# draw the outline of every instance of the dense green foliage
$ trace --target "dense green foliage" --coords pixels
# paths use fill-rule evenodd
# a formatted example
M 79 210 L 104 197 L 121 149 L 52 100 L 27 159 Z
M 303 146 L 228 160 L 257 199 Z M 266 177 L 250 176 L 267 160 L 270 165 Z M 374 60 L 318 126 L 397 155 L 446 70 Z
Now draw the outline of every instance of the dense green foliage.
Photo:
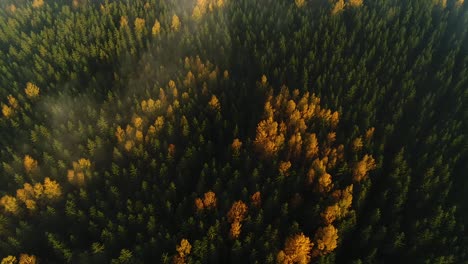
M 463 263 L 468 261 L 468 156 L 468 4 L 460 0 L 396 0 L 352 1 L 338 11 L 336 1 L 300 0 L 278 0 L 170 1 L 5 0 L 0 2 L 0 219 L 0 259 L 21 254 L 35 255 L 39 263 L 273 263 L 297 249 L 295 259 L 317 263 Z M 313 106 L 317 109 L 311 117 L 293 117 L 296 110 Z M 308 154 L 316 137 L 320 151 Z M 294 243 L 304 245 L 299 251 Z

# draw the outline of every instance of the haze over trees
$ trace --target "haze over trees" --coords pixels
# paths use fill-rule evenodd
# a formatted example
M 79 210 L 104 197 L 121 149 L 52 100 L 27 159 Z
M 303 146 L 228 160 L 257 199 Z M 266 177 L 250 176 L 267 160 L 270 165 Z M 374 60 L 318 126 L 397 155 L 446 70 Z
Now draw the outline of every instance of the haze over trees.
M 353 0 L 182 0 L 178 1 L 134 0 L 2 0 L 0 10 L 0 263 L 465 263 L 468 259 L 468 179 L 467 138 L 468 124 L 468 6 L 463 0 L 377 0 L 373 1 Z

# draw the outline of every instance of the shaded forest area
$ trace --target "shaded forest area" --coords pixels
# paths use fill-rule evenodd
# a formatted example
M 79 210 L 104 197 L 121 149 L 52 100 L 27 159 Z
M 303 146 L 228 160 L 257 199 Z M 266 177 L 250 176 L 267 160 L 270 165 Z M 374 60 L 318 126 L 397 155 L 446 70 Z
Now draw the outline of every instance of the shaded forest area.
M 258 0 L 181 0 L 177 1 L 143 0 L 5 0 L 0 2 L 0 254 L 1 264 L 28 263 L 442 263 L 468 263 L 468 155 L 468 7 L 464 0 Z

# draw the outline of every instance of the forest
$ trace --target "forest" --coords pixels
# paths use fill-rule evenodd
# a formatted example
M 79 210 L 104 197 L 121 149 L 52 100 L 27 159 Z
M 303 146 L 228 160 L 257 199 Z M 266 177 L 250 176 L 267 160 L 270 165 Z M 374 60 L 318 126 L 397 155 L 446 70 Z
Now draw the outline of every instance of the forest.
M 468 3 L 460 0 L 0 0 L 0 264 L 75 263 L 259 263 L 321 263 L 394 263 L 429 264 L 468 263 Z

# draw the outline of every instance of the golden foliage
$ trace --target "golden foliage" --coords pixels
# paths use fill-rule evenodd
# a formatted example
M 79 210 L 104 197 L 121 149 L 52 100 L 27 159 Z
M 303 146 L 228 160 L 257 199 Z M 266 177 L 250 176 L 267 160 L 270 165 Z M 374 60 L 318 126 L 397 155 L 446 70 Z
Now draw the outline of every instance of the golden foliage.
M 174 14 L 172 18 L 171 27 L 172 30 L 174 31 L 178 31 L 180 28 L 181 24 L 180 20 L 178 16 Z
M 142 141 L 143 143 L 144 135 L 143 137 L 143 132 L 139 130 L 138 129 L 135 133 L 135 137 L 136 141 L 141 143 Z
M 161 102 L 158 98 L 157 102 L 152 99 L 147 99 L 149 100 L 142 100 L 141 105 L 141 107 L 142 111 L 148 114 L 153 113 L 161 107 Z
M 164 117 L 162 116 L 158 116 L 155 121 L 154 126 L 156 130 L 156 132 L 158 132 L 162 130 L 164 126 L 165 120 L 164 122 Z
M 130 152 L 131 150 L 134 146 L 134 142 L 131 140 L 127 140 L 125 143 L 124 147 L 127 152 Z
M 332 14 L 333 15 L 334 15 L 344 10 L 345 4 L 344 0 L 338 0 L 335 4 L 331 12 Z
M 10 255 L 2 259 L 2 261 L 0 263 L 3 264 L 17 264 L 18 262 L 17 263 L 17 258 L 14 256 L 13 256 Z
M 335 113 L 334 111 L 330 118 L 330 121 L 332 128 L 336 128 L 337 124 L 338 126 L 339 120 L 339 114 L 336 110 Z
M 295 0 L 295 3 L 297 7 L 303 7 L 305 4 L 306 3 L 305 0 Z
M 198 20 L 202 17 L 202 13 L 199 6 L 195 6 L 195 7 L 192 13 L 192 17 L 196 20 Z
M 79 186 L 82 186 L 85 182 L 85 176 L 90 176 L 91 172 L 90 171 L 91 167 L 91 163 L 89 159 L 82 158 L 77 161 L 73 163 L 73 170 L 68 170 L 67 174 L 67 178 L 70 183 L 75 184 Z
M 72 1 L 72 5 L 74 8 L 78 8 L 80 3 L 79 2 L 78 0 L 74 0 Z
M 14 112 L 12 108 L 8 106 L 3 104 L 2 107 L 2 112 L 3 116 L 7 118 L 11 117 Z
M 128 20 L 127 16 L 121 16 L 120 23 L 120 28 L 127 27 L 128 25 Z
M 17 214 L 19 211 L 19 206 L 16 198 L 8 195 L 4 195 L 0 200 L 0 206 L 2 206 L 6 212 L 12 213 L 13 214 Z
M 125 132 L 119 125 L 115 134 L 116 138 L 117 136 L 117 141 L 120 143 L 124 141 L 125 136 Z
M 37 208 L 37 205 L 35 201 L 30 199 L 29 199 L 24 202 L 26 206 L 27 209 L 33 211 Z
M 335 204 L 336 205 L 328 206 L 325 210 L 325 211 L 321 213 L 321 215 L 323 222 L 327 225 L 331 224 L 338 218 L 340 214 L 340 210 L 339 206 Z
M 241 222 L 243 221 L 248 209 L 247 205 L 244 202 L 240 201 L 236 201 L 232 206 L 228 213 L 228 220 L 230 223 L 237 222 Z
M 221 107 L 220 103 L 218 99 L 215 95 L 212 95 L 210 101 L 209 100 L 209 105 L 211 109 L 216 111 L 220 111 Z
M 354 152 L 357 152 L 361 150 L 363 146 L 363 142 L 361 137 L 359 137 L 355 139 L 352 144 L 352 148 Z
M 455 7 L 459 8 L 459 7 L 463 6 L 464 2 L 464 0 L 457 0 L 455 3 Z
M 34 8 L 38 8 L 43 6 L 44 4 L 44 0 L 33 0 L 32 7 Z
M 269 157 L 275 155 L 279 151 L 282 146 L 284 142 L 284 136 L 282 132 L 285 130 L 285 125 L 277 125 L 279 124 L 272 119 L 274 118 L 268 118 L 267 120 L 263 120 L 258 124 L 257 129 L 256 138 L 254 144 L 258 151 L 262 153 L 265 156 Z
M 363 0 L 348 0 L 347 5 L 351 6 L 352 7 L 359 7 L 363 5 Z
M 251 201 L 252 205 L 258 208 L 260 208 L 262 201 L 261 197 L 261 193 L 258 191 L 254 193 L 251 197 Z
M 190 254 L 191 250 L 191 245 L 187 239 L 182 239 L 179 246 L 178 244 L 176 247 L 176 251 L 177 251 L 179 256 L 184 257 Z
M 183 257 L 181 257 L 177 255 L 173 257 L 173 259 L 172 263 L 175 264 L 186 264 L 185 258 Z
M 143 31 L 145 27 L 145 19 L 140 18 L 136 18 L 134 24 L 136 33 L 139 34 L 141 34 Z
M 210 191 L 209 191 L 204 194 L 204 196 L 203 203 L 205 208 L 209 209 L 212 208 L 216 208 L 217 202 L 216 194 L 214 192 Z
M 7 96 L 7 97 L 9 105 L 14 109 L 18 109 L 19 107 L 18 101 L 17 100 L 14 96 L 10 95 Z
M 375 159 L 371 156 L 373 155 L 368 155 L 366 154 L 361 161 L 357 162 L 354 167 L 353 172 L 353 179 L 355 182 L 359 182 L 367 177 L 369 171 L 370 171 L 376 168 Z
M 161 26 L 159 21 L 157 20 L 156 20 L 152 28 L 152 35 L 155 36 L 159 35 L 161 30 Z
M 329 192 L 333 186 L 332 182 L 332 178 L 330 174 L 326 173 L 323 173 L 319 178 L 319 184 L 318 189 L 319 187 L 319 192 L 324 193 Z
M 32 255 L 22 254 L 20 255 L 19 264 L 36 264 L 37 262 L 36 256 Z
M 77 161 L 79 162 L 73 162 L 73 166 L 75 169 L 79 169 L 83 170 L 88 169 L 91 167 L 91 163 L 89 159 L 82 158 Z
M 345 216 L 348 212 L 348 211 L 352 204 L 353 195 L 353 186 L 352 184 L 348 186 L 343 190 L 339 190 L 335 191 L 332 195 L 335 199 L 337 202 L 337 206 L 340 208 L 339 213 L 337 216 L 338 220 Z
M 327 134 L 327 143 L 330 144 L 331 144 L 336 141 L 336 132 L 331 132 Z
M 324 227 L 319 228 L 315 236 L 316 246 L 317 244 L 318 255 L 323 255 L 327 254 L 331 252 L 337 247 L 337 242 L 338 236 L 337 229 L 331 224 Z
M 143 124 L 143 120 L 142 118 L 138 116 L 134 116 L 132 119 L 132 123 L 133 123 L 135 128 L 139 129 L 141 128 Z
M 25 170 L 27 173 L 31 173 L 37 171 L 38 167 L 38 162 L 31 157 L 32 156 L 26 155 L 23 160 L 23 163 Z
M 202 211 L 204 209 L 204 205 L 202 199 L 198 198 L 195 199 L 195 204 L 196 208 L 198 211 Z
M 231 146 L 233 153 L 234 156 L 237 157 L 240 155 L 240 150 L 242 146 L 242 142 L 237 138 L 235 139 L 234 139 L 231 145 Z
M 280 174 L 283 175 L 287 176 L 288 174 L 288 172 L 291 167 L 291 162 L 289 161 L 281 161 L 279 165 L 279 169 L 278 169 Z
M 28 82 L 24 91 L 28 98 L 33 99 L 38 97 L 40 92 L 40 88 L 34 84 L 30 82 Z
M 311 251 L 314 245 L 307 236 L 301 233 L 288 238 L 285 243 L 285 248 L 278 253 L 277 259 L 279 263 L 290 264 L 295 263 L 306 264 L 310 262 L 311 256 Z
M 44 195 L 49 199 L 56 199 L 61 196 L 62 193 L 60 185 L 55 181 L 50 180 L 50 178 L 46 177 L 43 184 L 44 188 Z
M 370 141 L 372 138 L 375 131 L 375 129 L 376 128 L 372 127 L 370 128 L 366 131 L 365 138 L 366 141 Z
M 262 75 L 261 79 L 261 83 L 262 85 L 266 85 L 268 80 L 267 79 L 266 75 Z
M 237 239 L 239 236 L 241 232 L 242 223 L 236 221 L 232 223 L 231 224 L 230 232 L 229 234 L 230 238 L 235 239 Z
M 12 5 L 7 6 L 7 10 L 11 12 L 11 13 L 15 13 L 17 8 L 16 7 L 14 4 L 10 4 Z
M 39 198 L 42 193 L 36 193 L 34 189 L 31 184 L 27 183 L 25 183 L 22 189 L 18 189 L 16 193 L 16 198 L 27 205 L 28 209 L 34 209 L 35 207 L 34 203 L 30 202 L 34 200 L 31 199 L 35 199 Z M 29 203 L 29 208 L 28 206 Z
M 306 138 L 306 153 L 305 155 L 306 159 L 311 159 L 317 156 L 319 152 L 318 141 L 315 133 L 311 133 L 313 134 L 308 134 Z
M 192 15 L 192 16 L 195 20 L 199 20 L 208 10 L 213 11 L 215 7 L 221 8 L 224 4 L 224 0 L 197 0 L 197 3 L 193 10 Z

